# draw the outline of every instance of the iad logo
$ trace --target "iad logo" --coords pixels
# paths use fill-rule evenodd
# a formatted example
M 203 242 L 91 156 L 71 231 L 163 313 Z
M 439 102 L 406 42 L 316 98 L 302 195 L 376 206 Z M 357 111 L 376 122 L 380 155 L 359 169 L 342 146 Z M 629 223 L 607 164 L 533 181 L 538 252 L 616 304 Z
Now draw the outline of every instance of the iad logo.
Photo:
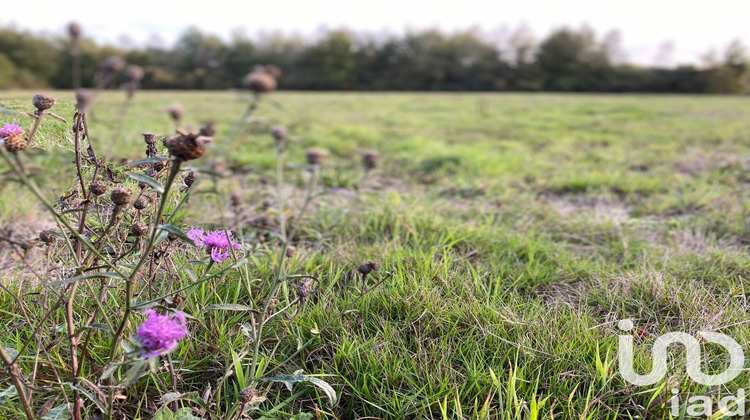
M 724 372 L 713 375 L 709 375 L 702 372 L 700 366 L 702 358 L 700 344 L 696 338 L 684 332 L 671 332 L 661 336 L 655 341 L 652 351 L 653 370 L 644 376 L 635 372 L 633 366 L 634 352 L 633 335 L 619 335 L 619 346 L 618 351 L 620 373 L 627 382 L 640 386 L 648 386 L 656 383 L 667 374 L 667 350 L 670 345 L 678 343 L 684 345 L 686 357 L 686 370 L 688 375 L 693 381 L 706 386 L 712 386 L 724 384 L 736 378 L 742 371 L 744 364 L 744 352 L 738 343 L 730 337 L 723 334 L 711 332 L 699 332 L 698 334 L 706 341 L 720 345 L 729 351 L 730 359 L 730 365 Z M 622 331 L 630 331 L 634 326 L 632 320 L 627 319 L 619 321 L 618 326 Z
M 720 373 L 711 375 L 701 372 L 701 350 L 699 341 L 691 335 L 683 332 L 672 332 L 659 336 L 652 347 L 652 371 L 644 375 L 636 373 L 633 365 L 634 359 L 634 339 L 632 335 L 619 335 L 618 357 L 620 374 L 627 382 L 639 386 L 645 386 L 652 385 L 664 378 L 667 373 L 667 351 L 669 346 L 673 344 L 680 344 L 684 347 L 686 372 L 693 381 L 706 386 L 713 386 L 725 384 L 736 378 L 743 370 L 745 357 L 741 346 L 732 338 L 723 334 L 703 331 L 698 333 L 701 338 L 708 342 L 718 344 L 727 350 L 730 358 L 729 367 Z M 719 401 L 718 411 L 725 416 L 744 415 L 745 395 L 744 389 L 739 389 L 736 396 L 726 396 Z M 710 415 L 712 411 L 712 403 L 710 397 L 701 395 L 689 397 L 685 410 L 686 414 L 692 416 Z M 672 389 L 673 396 L 670 400 L 672 414 L 676 416 L 680 413 L 679 390 Z M 627 319 L 619 321 L 618 326 L 622 331 L 631 331 L 634 325 L 632 320 Z

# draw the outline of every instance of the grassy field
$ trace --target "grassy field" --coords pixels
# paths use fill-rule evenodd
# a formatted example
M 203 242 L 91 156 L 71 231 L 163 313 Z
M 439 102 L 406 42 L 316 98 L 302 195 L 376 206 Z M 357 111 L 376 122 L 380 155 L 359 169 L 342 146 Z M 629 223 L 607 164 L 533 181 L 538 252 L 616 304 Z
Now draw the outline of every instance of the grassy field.
M 643 388 L 626 383 L 618 373 L 618 321 L 630 317 L 636 324 L 638 371 L 650 370 L 650 346 L 661 333 L 711 331 L 727 334 L 747 349 L 750 338 L 745 280 L 750 278 L 750 261 L 747 257 L 750 166 L 750 101 L 741 97 L 482 94 L 387 94 L 275 93 L 262 101 L 252 120 L 230 144 L 224 143 L 245 106 L 237 92 L 138 92 L 119 139 L 114 139 L 123 93 L 106 93 L 94 106 L 89 129 L 99 152 L 115 160 L 145 158 L 142 131 L 168 135 L 174 126 L 166 111 L 175 100 L 183 104 L 187 124 L 216 121 L 218 132 L 205 157 L 190 163 L 207 168 L 219 157 L 228 168 L 225 178 L 202 176 L 182 218 L 183 226 L 230 227 L 247 243 L 249 265 L 185 291 L 176 307 L 190 317 L 190 337 L 173 353 L 181 391 L 203 394 L 226 376 L 224 392 L 209 402 L 217 413 L 233 403 L 255 373 L 245 356 L 252 340 L 245 331 L 253 312 L 208 309 L 232 303 L 260 308 L 263 288 L 275 276 L 274 235 L 278 209 L 262 202 L 277 198 L 268 178 L 274 178 L 276 161 L 268 126 L 285 123 L 291 131 L 285 192 L 291 199 L 287 215 L 296 215 L 307 178 L 294 164 L 304 162 L 306 148 L 317 147 L 329 151 L 321 172 L 322 194 L 306 214 L 296 219 L 301 229 L 290 272 L 316 275 L 321 286 L 294 318 L 277 317 L 270 324 L 257 376 L 286 375 L 301 369 L 330 383 L 341 399 L 334 407 L 315 386 L 296 385 L 291 393 L 279 384 L 273 385 L 252 417 L 281 418 L 308 412 L 316 418 L 577 419 L 670 418 L 670 389 L 678 388 L 683 402 L 692 394 L 710 394 L 715 404 L 724 394 L 735 393 L 750 381 L 748 372 L 722 387 L 696 385 L 685 374 L 679 347 L 672 353 L 676 366 L 657 384 Z M 50 120 L 42 124 L 35 148 L 24 155 L 28 169 L 53 200 L 75 185 L 70 124 Z M 55 332 L 65 321 L 62 307 L 45 321 L 46 341 L 25 349 L 18 360 L 23 370 L 52 387 L 59 385 L 50 365 L 69 381 L 68 351 Z M 1 185 L 0 229 L 32 230 L 45 219 L 36 199 L 15 184 Z M 30 275 L 11 247 L 0 248 L 1 281 L 20 298 L 48 302 L 55 294 Z M 133 418 L 151 418 L 168 386 L 169 374 L 163 366 L 128 389 L 124 413 Z M 0 344 L 18 350 L 31 333 L 11 293 L 0 292 Z M 31 111 L 30 92 L 0 92 L 0 108 Z M 369 278 L 372 291 L 360 297 L 357 267 L 363 260 L 376 260 L 380 269 Z M 369 148 L 380 152 L 379 167 L 363 179 L 360 153 Z M 59 91 L 54 112 L 70 120 L 73 114 L 73 94 Z M 704 349 L 706 369 L 722 370 L 721 347 L 706 345 Z M 0 418 L 22 418 L 18 404 L 0 405 Z M 175 270 L 169 281 L 187 285 L 192 281 L 189 270 Z M 56 363 L 33 363 L 42 346 Z M 174 268 L 191 260 L 187 252 L 174 251 Z M 94 375 L 105 361 L 92 359 L 82 369 Z M 28 258 L 44 263 L 45 250 L 38 245 Z M 94 334 L 89 346 L 106 346 L 106 336 Z M 18 119 L 28 126 L 29 118 L 0 114 L 0 123 Z M 293 296 L 286 284 L 279 299 L 288 303 Z M 231 193 L 243 199 L 239 209 L 229 202 Z M 12 384 L 3 377 L 0 391 Z M 92 305 L 82 297 L 77 305 Z M 86 401 L 87 413 L 96 406 Z

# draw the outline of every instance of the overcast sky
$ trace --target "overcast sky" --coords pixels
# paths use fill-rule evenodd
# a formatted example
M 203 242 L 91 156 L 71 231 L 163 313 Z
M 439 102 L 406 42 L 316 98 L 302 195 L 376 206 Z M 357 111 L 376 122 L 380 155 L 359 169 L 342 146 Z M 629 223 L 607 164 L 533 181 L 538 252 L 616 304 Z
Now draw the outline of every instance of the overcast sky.
M 63 34 L 67 21 L 76 20 L 83 25 L 85 33 L 103 42 L 122 44 L 127 38 L 139 46 L 158 38 L 168 46 L 190 25 L 228 40 L 238 30 L 252 37 L 261 32 L 278 31 L 312 36 L 324 29 L 345 28 L 353 30 L 380 33 L 402 33 L 407 30 L 436 27 L 449 31 L 477 26 L 489 36 L 501 39 L 504 32 L 525 23 L 539 39 L 559 26 L 579 27 L 585 24 L 595 29 L 600 35 L 614 29 L 621 31 L 623 49 L 628 61 L 646 64 L 661 64 L 670 65 L 688 62 L 698 63 L 701 56 L 713 49 L 720 54 L 731 40 L 738 39 L 750 46 L 750 0 L 608 0 L 526 0 L 508 1 L 456 0 L 452 1 L 382 0 L 371 1 L 357 0 L 234 0 L 185 1 L 129 0 L 120 2 L 37 0 L 30 3 L 16 3 L 11 7 L 5 7 L 0 17 L 0 24 L 15 24 L 22 28 Z

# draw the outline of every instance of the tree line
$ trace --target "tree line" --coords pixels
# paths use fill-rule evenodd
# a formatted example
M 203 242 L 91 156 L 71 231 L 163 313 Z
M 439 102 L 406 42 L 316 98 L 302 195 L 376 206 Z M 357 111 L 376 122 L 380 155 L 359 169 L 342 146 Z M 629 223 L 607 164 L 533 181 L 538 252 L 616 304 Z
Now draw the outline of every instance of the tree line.
M 344 30 L 331 30 L 312 42 L 297 36 L 277 34 L 254 40 L 239 35 L 228 41 L 192 28 L 185 31 L 173 47 L 139 47 L 126 50 L 109 45 L 101 45 L 86 36 L 78 40 L 77 48 L 83 85 L 92 85 L 102 62 L 111 55 L 122 56 L 128 63 L 141 66 L 146 71 L 141 83 L 143 89 L 223 89 L 240 87 L 242 77 L 259 64 L 273 64 L 284 70 L 278 88 L 298 90 L 497 91 L 734 93 L 742 93 L 748 91 L 748 57 L 744 46 L 739 41 L 731 42 L 722 55 L 699 67 L 691 65 L 668 68 L 638 66 L 621 62 L 618 37 L 615 32 L 600 38 L 589 28 L 560 28 L 538 41 L 524 31 L 516 31 L 501 47 L 470 30 L 448 34 L 435 30 L 425 30 L 377 38 Z M 0 88 L 17 87 L 36 87 L 71 88 L 73 83 L 72 39 L 64 36 L 53 37 L 6 27 L 0 29 Z

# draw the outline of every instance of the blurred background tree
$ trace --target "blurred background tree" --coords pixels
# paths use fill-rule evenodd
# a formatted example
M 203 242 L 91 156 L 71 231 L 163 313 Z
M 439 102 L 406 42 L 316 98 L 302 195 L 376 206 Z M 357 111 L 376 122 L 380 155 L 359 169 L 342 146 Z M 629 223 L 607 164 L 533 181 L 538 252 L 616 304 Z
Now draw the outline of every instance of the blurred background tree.
M 503 46 L 489 41 L 476 29 L 447 33 L 434 30 L 412 31 L 402 35 L 385 35 L 359 34 L 344 30 L 326 31 L 313 40 L 273 32 L 252 40 L 241 33 L 235 33 L 228 42 L 194 28 L 188 28 L 171 48 L 154 41 L 146 46 L 129 45 L 128 49 L 98 44 L 90 39 L 82 38 L 79 46 L 84 86 L 91 86 L 100 63 L 110 55 L 121 55 L 128 63 L 142 66 L 146 73 L 142 83 L 144 89 L 223 89 L 239 87 L 242 77 L 256 65 L 274 64 L 283 70 L 280 89 L 311 90 L 513 91 L 743 93 L 750 89 L 747 48 L 739 41 L 732 41 L 722 53 L 707 54 L 703 64 L 675 67 L 647 67 L 628 64 L 622 51 L 620 32 L 613 31 L 599 38 L 591 28 L 560 28 L 538 41 L 527 27 L 521 26 L 510 32 Z M 72 87 L 71 41 L 65 37 L 49 37 L 11 27 L 0 28 L 0 88 L 54 87 L 64 89 Z

